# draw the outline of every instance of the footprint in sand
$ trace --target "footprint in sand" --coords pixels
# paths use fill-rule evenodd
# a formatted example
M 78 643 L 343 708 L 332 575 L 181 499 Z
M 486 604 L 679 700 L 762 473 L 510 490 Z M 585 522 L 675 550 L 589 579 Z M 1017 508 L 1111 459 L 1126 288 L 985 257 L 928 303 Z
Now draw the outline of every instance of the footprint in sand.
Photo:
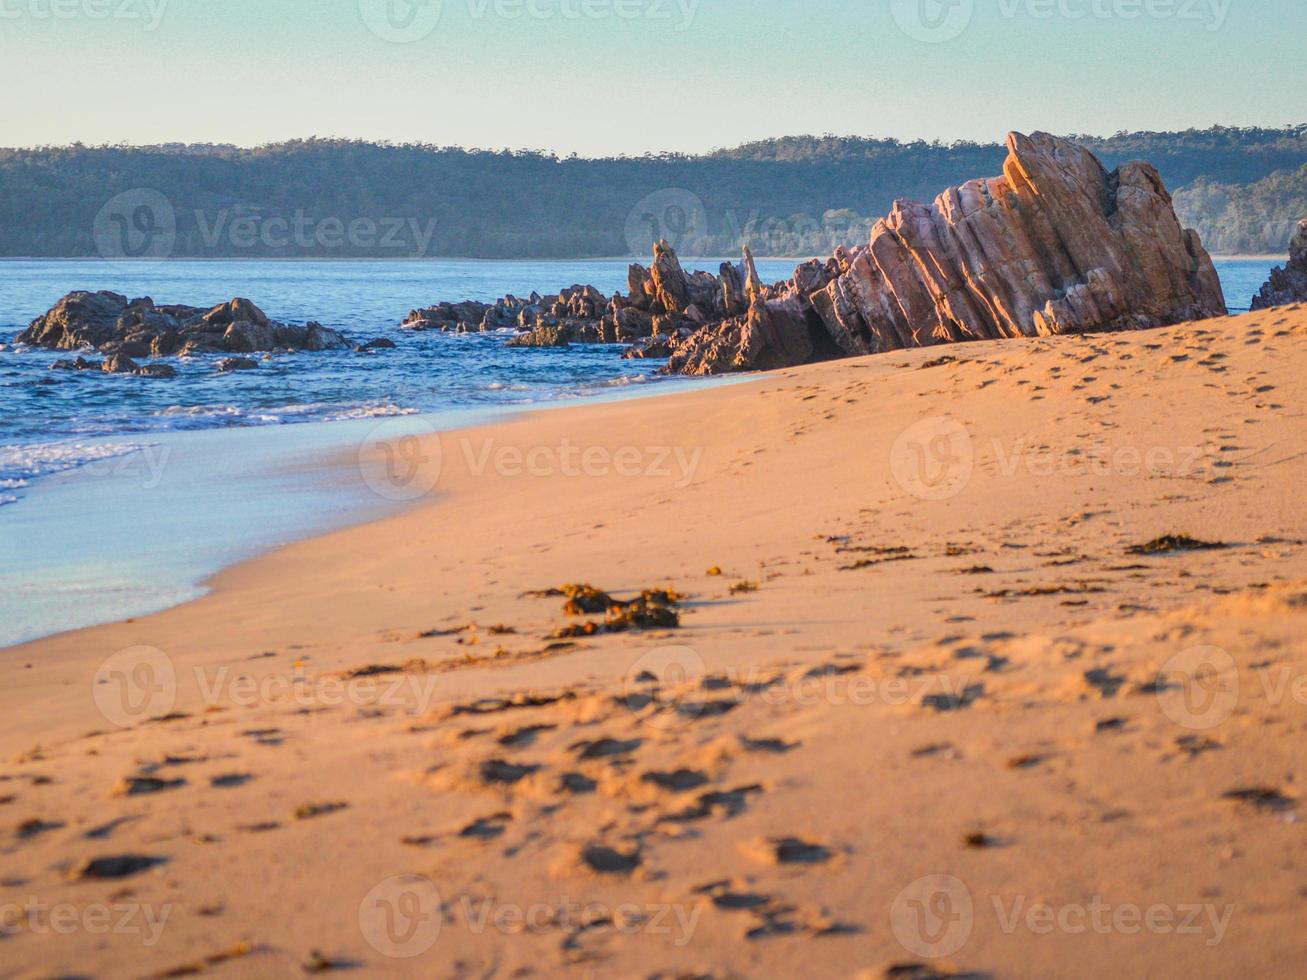
M 114 789 L 112 795 L 116 797 L 131 797 L 154 794 L 184 787 L 187 783 L 185 779 L 166 780 L 153 777 L 133 776 L 124 778 Z
M 1275 812 L 1282 812 L 1292 809 L 1298 801 L 1283 794 L 1279 789 L 1271 787 L 1252 787 L 1225 792 L 1221 798 L 1239 803 L 1260 811 Z
M 1121 675 L 1113 674 L 1109 669 L 1097 668 L 1084 672 L 1083 679 L 1087 687 L 1095 691 L 1103 698 L 1114 698 L 1126 682 L 1126 678 Z
M 601 874 L 630 874 L 643 864 L 642 854 L 638 846 L 630 849 L 620 849 L 604 844 L 592 843 L 583 846 L 577 858 L 581 866 L 593 872 Z
M 834 853 L 823 844 L 794 837 L 764 839 L 742 845 L 741 850 L 749 857 L 762 863 L 777 865 L 813 865 L 829 863 L 834 857 Z
M 46 834 L 63 828 L 65 824 L 59 821 L 48 821 L 38 818 L 33 818 L 24 821 L 17 826 L 16 835 L 19 840 L 29 841 Z
M 115 880 L 131 877 L 167 863 L 168 859 L 163 857 L 128 854 L 117 856 L 89 859 L 75 869 L 71 878 L 80 881 Z
M 984 684 L 971 684 L 959 693 L 941 693 L 925 695 L 920 699 L 920 706 L 942 714 L 952 713 L 969 708 L 977 701 L 985 695 L 986 689 Z
M 659 821 L 678 823 L 704 820 L 718 814 L 727 819 L 738 816 L 746 811 L 751 797 L 763 793 L 765 789 L 760 785 L 755 784 L 722 791 L 713 791 L 701 794 L 694 804 L 680 811 L 660 816 Z
M 243 786 L 252 781 L 254 777 L 250 774 L 246 773 L 234 773 L 211 777 L 210 784 L 212 788 L 235 788 Z
M 257 729 L 244 731 L 240 735 L 254 740 L 256 744 L 275 747 L 284 743 L 286 737 L 284 731 L 274 728 L 269 729 Z
M 675 793 L 680 793 L 692 791 L 708 784 L 709 778 L 707 774 L 701 771 L 685 769 L 679 769 L 671 772 L 651 771 L 642 775 L 641 781 L 667 791 Z
M 598 785 L 597 781 L 581 773 L 571 772 L 562 775 L 559 780 L 558 791 L 575 795 L 583 795 L 593 793 L 597 790 Z
M 459 836 L 466 839 L 473 839 L 485 841 L 497 839 L 503 835 L 513 818 L 511 813 L 502 812 L 487 817 L 479 818 L 460 830 Z
M 326 802 L 301 805 L 293 813 L 294 818 L 301 821 L 337 813 L 348 808 L 350 804 L 342 802 Z
M 88 840 L 108 840 L 121 827 L 139 820 L 139 817 L 120 817 L 86 831 L 82 836 Z
M 479 779 L 485 786 L 513 786 L 544 768 L 537 764 L 516 764 L 503 759 L 496 758 L 481 762 L 477 769 Z
M 244 825 L 238 825 L 237 829 L 246 833 L 266 833 L 281 829 L 281 824 L 274 821 L 265 821 Z
M 1186 735 L 1176 739 L 1176 746 L 1192 759 L 1210 751 L 1217 751 L 1225 747 L 1221 743 L 1207 737 L 1198 735 Z
M 756 739 L 745 736 L 740 736 L 740 743 L 746 751 L 754 753 L 779 754 L 786 754 L 800 747 L 800 743 L 794 742 L 787 742 L 779 738 L 764 738 Z
M 534 744 L 540 734 L 555 730 L 558 726 L 551 724 L 535 724 L 512 730 L 501 735 L 497 740 L 500 745 L 510 748 L 523 748 Z
M 793 905 L 786 904 L 773 896 L 749 891 L 729 881 L 711 883 L 695 889 L 695 893 L 707 896 L 716 910 L 727 913 L 745 913 L 752 916 L 754 923 L 745 933 L 745 938 L 751 941 L 770 938 L 803 934 L 818 936 L 853 933 L 861 931 L 858 927 L 837 923 L 820 913 L 802 912 Z
M 604 737 L 598 740 L 581 742 L 576 744 L 571 747 L 579 759 L 583 761 L 618 758 L 632 754 L 642 746 L 643 739 L 622 740 Z

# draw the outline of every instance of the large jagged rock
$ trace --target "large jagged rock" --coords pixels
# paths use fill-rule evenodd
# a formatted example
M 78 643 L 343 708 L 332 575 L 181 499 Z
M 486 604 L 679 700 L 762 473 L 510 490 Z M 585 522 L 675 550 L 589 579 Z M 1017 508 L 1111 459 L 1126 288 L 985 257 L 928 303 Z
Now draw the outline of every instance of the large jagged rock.
M 241 297 L 208 309 L 185 306 L 156 306 L 150 297 L 129 300 L 116 292 L 78 292 L 69 293 L 18 337 L 16 341 L 44 348 L 71 351 L 93 349 L 117 362 L 118 357 L 131 365 L 132 359 L 208 352 L 243 353 L 266 352 L 279 349 L 317 351 L 350 347 L 343 335 L 313 322 L 299 327 L 272 321 L 253 303 Z M 137 368 L 134 364 L 131 372 L 151 376 L 166 376 L 164 371 Z
M 1290 245 L 1290 258 L 1287 266 L 1275 268 L 1268 281 L 1252 301 L 1251 309 L 1256 310 L 1307 302 L 1307 218 L 1300 222 Z
M 789 283 L 768 289 L 750 273 L 748 292 L 772 304 L 779 291 L 799 307 L 807 323 L 809 305 L 823 327 L 830 344 L 813 343 L 809 359 L 828 355 L 831 344 L 839 354 L 851 356 L 950 342 L 1146 328 L 1225 314 L 1226 307 L 1216 270 L 1195 232 L 1182 229 L 1157 171 L 1146 163 L 1130 163 L 1109 174 L 1091 152 L 1069 141 L 1038 133 L 1030 137 L 1011 133 L 1003 177 L 972 181 L 942 193 L 932 205 L 901 201 L 873 229 L 869 244 L 851 250 L 840 248 L 828 263 L 805 262 Z M 672 357 L 668 369 L 685 373 L 713 373 L 799 363 L 805 346 L 777 342 L 797 335 L 793 329 L 777 332 L 763 327 L 771 319 L 755 318 L 756 298 L 751 306 L 752 331 L 733 318 L 704 328 L 710 335 L 691 337 Z

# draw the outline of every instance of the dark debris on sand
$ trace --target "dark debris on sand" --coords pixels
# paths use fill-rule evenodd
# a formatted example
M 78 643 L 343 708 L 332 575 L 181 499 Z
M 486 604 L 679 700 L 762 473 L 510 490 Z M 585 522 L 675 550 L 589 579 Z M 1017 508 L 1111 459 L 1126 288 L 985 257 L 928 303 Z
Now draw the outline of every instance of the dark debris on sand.
M 1165 535 L 1143 544 L 1129 548 L 1127 553 L 1133 555 L 1153 555 L 1188 552 L 1224 550 L 1231 546 L 1224 543 L 1203 541 L 1182 533 Z

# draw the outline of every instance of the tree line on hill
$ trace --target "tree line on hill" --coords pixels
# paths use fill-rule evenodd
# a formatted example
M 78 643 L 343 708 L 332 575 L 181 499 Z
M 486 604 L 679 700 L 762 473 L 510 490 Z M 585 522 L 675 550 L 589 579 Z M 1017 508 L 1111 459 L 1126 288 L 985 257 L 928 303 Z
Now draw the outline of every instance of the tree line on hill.
M 146 258 L 182 257 L 381 258 L 452 257 L 532 259 L 648 255 L 655 238 L 666 238 L 688 258 L 737 254 L 746 243 L 759 255 L 810 256 L 867 240 L 872 224 L 900 198 L 930 200 L 947 185 L 1000 173 L 1006 150 L 1000 144 L 934 143 L 824 136 L 767 140 L 699 156 L 671 154 L 589 159 L 535 153 L 313 139 L 246 149 L 223 145 L 82 146 L 0 149 L 0 256 Z M 1124 133 L 1105 138 L 1075 137 L 1098 153 L 1109 169 L 1134 158 L 1158 165 L 1186 223 L 1199 229 L 1210 249 L 1220 252 L 1283 252 L 1296 220 L 1307 214 L 1307 125 L 1282 129 L 1217 128 L 1176 133 Z

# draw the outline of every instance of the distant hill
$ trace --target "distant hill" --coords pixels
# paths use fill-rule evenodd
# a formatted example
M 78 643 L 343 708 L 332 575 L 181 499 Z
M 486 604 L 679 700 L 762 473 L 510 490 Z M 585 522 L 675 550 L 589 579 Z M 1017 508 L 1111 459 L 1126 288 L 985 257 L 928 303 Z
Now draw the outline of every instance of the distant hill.
M 1224 253 L 1284 253 L 1299 220 L 1307 215 L 1307 165 L 1295 171 L 1280 171 L 1249 185 L 1222 183 L 1203 177 L 1174 195 L 1177 211 L 1184 222 L 1202 229 L 1208 249 Z
M 72 146 L 0 151 L 0 256 L 221 257 L 387 257 L 570 258 L 648 254 L 654 237 L 668 237 L 686 257 L 735 254 L 743 242 L 762 255 L 813 255 L 866 239 L 872 223 L 899 198 L 930 199 L 947 185 L 1000 172 L 1006 151 L 999 144 L 948 144 L 803 135 L 765 141 L 699 156 L 671 154 L 602 159 L 561 158 L 544 154 L 312 139 L 246 149 L 222 145 L 175 145 L 136 148 Z M 1180 133 L 1125 133 L 1106 138 L 1082 137 L 1111 167 L 1132 158 L 1157 164 L 1189 219 L 1218 250 L 1282 251 L 1292 222 L 1303 216 L 1301 187 L 1307 159 L 1307 125 L 1279 130 L 1218 128 Z

